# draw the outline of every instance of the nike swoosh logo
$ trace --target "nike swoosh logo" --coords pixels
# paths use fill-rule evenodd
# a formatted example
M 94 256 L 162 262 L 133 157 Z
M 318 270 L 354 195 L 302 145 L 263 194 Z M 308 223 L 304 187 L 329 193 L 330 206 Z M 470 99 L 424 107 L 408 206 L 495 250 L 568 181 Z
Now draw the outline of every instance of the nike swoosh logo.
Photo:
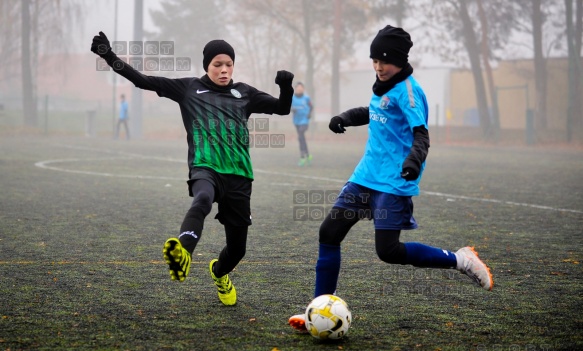
M 201 90 L 197 89 L 197 94 L 200 94 L 205 93 L 210 91 L 208 90 Z

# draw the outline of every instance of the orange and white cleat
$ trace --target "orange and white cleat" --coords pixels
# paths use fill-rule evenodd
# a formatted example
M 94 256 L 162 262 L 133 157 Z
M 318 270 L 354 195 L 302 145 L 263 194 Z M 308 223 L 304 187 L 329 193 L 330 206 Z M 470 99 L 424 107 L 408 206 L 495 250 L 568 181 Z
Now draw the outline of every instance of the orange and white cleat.
M 305 318 L 305 314 L 300 314 L 292 316 L 291 316 L 288 321 L 289 325 L 296 330 L 301 332 L 303 333 L 307 333 L 308 331 L 306 327 Z
M 491 291 L 494 285 L 494 281 L 490 269 L 478 256 L 478 254 L 473 247 L 465 247 L 460 249 L 455 253 L 457 260 L 457 269 L 461 272 L 467 275 L 475 281 L 482 287 L 487 290 Z

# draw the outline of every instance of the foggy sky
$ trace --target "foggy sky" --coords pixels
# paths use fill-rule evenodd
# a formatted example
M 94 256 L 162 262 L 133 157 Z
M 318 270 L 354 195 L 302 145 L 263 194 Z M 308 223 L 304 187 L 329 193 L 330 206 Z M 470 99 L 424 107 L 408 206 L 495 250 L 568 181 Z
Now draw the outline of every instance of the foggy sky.
M 77 37 L 73 52 L 87 52 L 89 47 L 90 39 L 100 31 L 103 31 L 111 41 L 116 40 L 124 41 L 133 40 L 134 0 L 118 0 L 118 11 L 117 38 L 114 38 L 114 16 L 115 0 L 109 0 L 101 2 L 90 3 L 86 16 L 86 20 L 82 38 Z M 430 67 L 443 66 L 448 64 L 442 62 L 438 57 L 424 52 L 417 51 L 418 47 L 414 46 L 411 50 L 411 55 L 420 61 L 421 65 Z M 144 31 L 159 31 L 152 21 L 149 12 L 152 9 L 158 10 L 161 8 L 160 4 L 160 0 L 144 0 Z M 370 43 L 376 34 L 378 28 L 375 27 L 371 29 L 370 37 L 359 44 L 355 56 L 365 64 L 369 63 L 368 57 L 369 47 Z M 412 35 L 415 43 L 415 34 L 413 30 Z

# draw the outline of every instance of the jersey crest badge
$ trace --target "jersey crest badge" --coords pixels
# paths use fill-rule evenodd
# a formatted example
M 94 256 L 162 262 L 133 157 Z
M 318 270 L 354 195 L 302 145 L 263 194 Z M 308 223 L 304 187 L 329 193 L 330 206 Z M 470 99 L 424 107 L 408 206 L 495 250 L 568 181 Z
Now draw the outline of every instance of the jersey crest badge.
M 238 90 L 234 89 L 231 89 L 230 91 L 232 95 L 236 98 L 241 98 L 242 95 L 241 94 Z
M 390 102 L 390 100 L 388 96 L 384 95 L 381 99 L 379 107 L 381 108 L 379 109 L 387 109 Z

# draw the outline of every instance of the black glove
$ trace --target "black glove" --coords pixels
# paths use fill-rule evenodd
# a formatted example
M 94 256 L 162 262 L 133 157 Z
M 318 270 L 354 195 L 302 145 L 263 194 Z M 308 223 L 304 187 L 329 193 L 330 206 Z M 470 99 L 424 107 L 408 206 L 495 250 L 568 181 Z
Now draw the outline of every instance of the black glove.
M 329 129 L 335 133 L 339 133 L 341 134 L 345 132 L 346 130 L 344 126 L 344 120 L 339 116 L 335 116 L 331 118 L 329 126 Z
M 401 177 L 408 181 L 413 181 L 418 179 L 419 175 L 419 171 L 417 168 L 413 167 L 408 167 L 404 166 L 401 173 Z
M 100 57 L 104 57 L 111 49 L 110 43 L 108 39 L 104 33 L 100 31 L 98 36 L 94 36 L 91 47 L 91 51 L 100 56 Z
M 275 80 L 275 84 L 279 85 L 281 87 L 279 88 L 284 87 L 291 86 L 294 76 L 294 74 L 290 72 L 284 70 L 280 70 L 279 72 L 278 70 Z

